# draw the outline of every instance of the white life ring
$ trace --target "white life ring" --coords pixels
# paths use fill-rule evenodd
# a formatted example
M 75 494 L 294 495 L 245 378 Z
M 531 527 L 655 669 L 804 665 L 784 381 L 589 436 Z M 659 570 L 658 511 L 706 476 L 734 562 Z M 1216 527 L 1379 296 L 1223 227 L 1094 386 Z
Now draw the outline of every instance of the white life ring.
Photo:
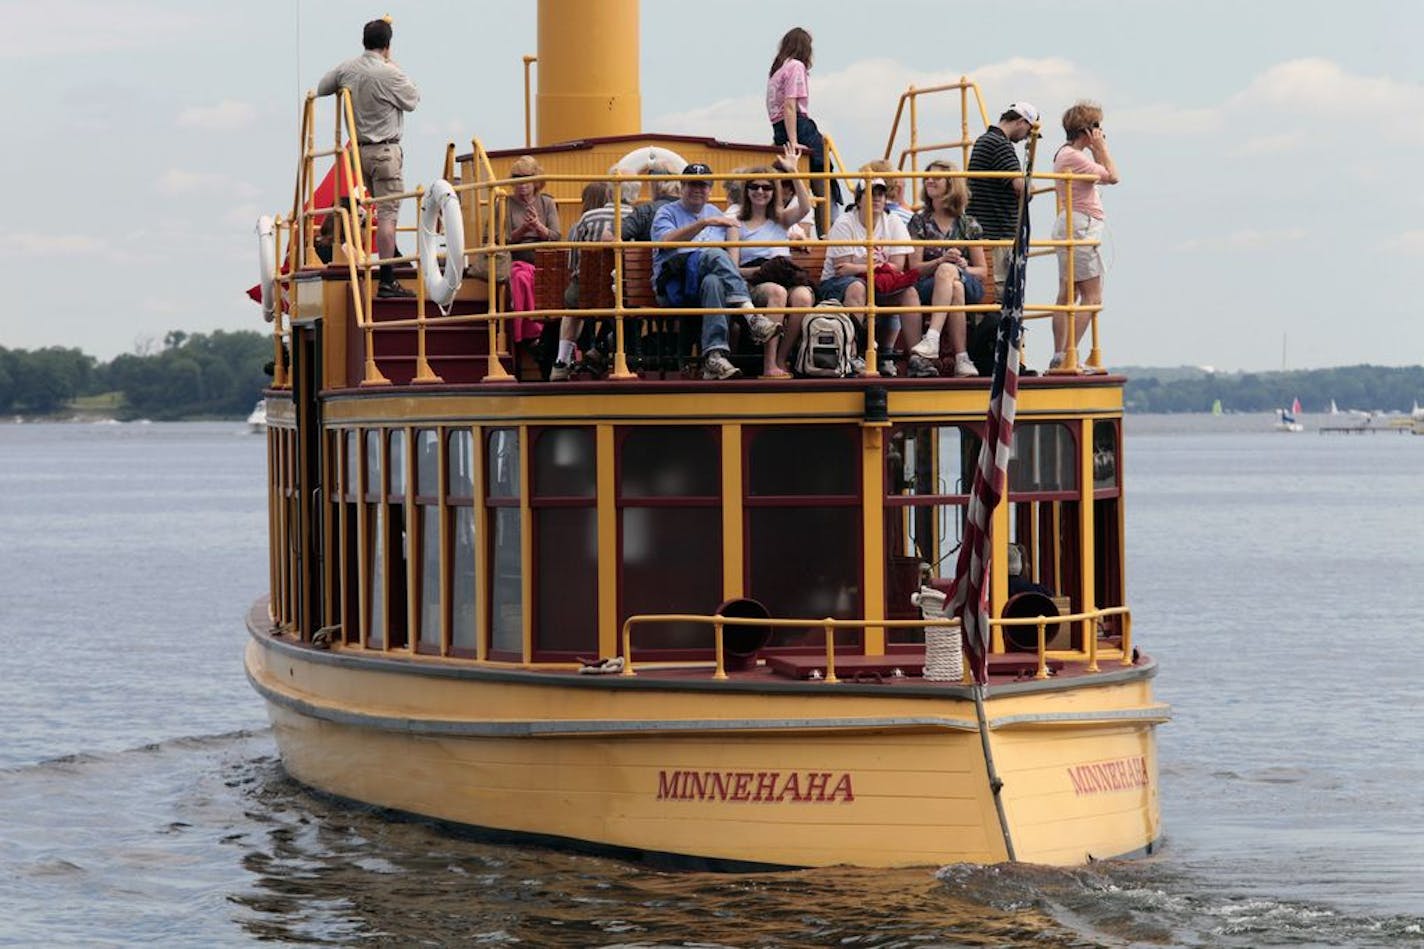
M 665 167 L 670 168 L 674 174 L 680 173 L 687 163 L 680 155 L 670 149 L 654 146 L 642 146 L 631 151 L 618 160 L 614 167 L 618 173 L 634 175 L 648 173 L 652 168 Z
M 259 218 L 255 230 L 258 240 L 259 283 L 263 316 L 267 322 L 272 322 L 275 316 L 277 296 L 276 279 L 276 237 L 274 220 L 271 216 L 265 215 Z
M 425 194 L 422 201 L 420 224 L 421 251 L 420 258 L 428 297 L 445 312 L 450 306 L 461 284 L 464 270 L 464 245 L 463 222 L 459 200 L 450 183 L 442 179 L 436 181 Z M 443 221 L 445 233 L 446 257 L 443 270 L 439 267 L 436 251 L 438 226 Z

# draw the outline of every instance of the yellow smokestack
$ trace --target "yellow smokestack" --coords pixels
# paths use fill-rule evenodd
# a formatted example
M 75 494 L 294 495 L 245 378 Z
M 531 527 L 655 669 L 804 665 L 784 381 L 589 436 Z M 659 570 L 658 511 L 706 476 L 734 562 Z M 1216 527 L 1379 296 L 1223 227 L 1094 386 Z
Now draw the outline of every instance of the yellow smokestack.
M 639 0 L 539 0 L 537 126 L 535 141 L 541 146 L 588 137 L 641 133 Z

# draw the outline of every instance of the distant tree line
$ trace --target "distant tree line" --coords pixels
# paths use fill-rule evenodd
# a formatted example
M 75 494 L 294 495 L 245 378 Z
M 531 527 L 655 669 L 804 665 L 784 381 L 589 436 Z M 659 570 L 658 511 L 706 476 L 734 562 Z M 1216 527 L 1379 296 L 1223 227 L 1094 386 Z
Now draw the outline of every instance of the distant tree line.
M 1184 378 L 1180 373 L 1156 375 L 1150 370 L 1124 370 L 1129 378 L 1124 397 L 1128 411 L 1150 413 L 1207 412 L 1218 399 L 1226 411 L 1255 412 L 1287 407 L 1298 397 L 1307 412 L 1324 412 L 1332 399 L 1342 411 L 1347 409 L 1408 411 L 1416 401 L 1424 404 L 1424 366 L 1392 367 L 1362 365 L 1324 369 L 1258 373 L 1210 373 L 1199 370 Z
M 65 411 L 75 399 L 117 392 L 120 397 L 118 413 L 123 417 L 162 420 L 198 417 L 230 417 L 246 415 L 262 389 L 271 382 L 264 368 L 272 359 L 272 337 L 249 331 L 189 335 L 177 330 L 166 335 L 161 351 L 121 355 L 104 364 L 78 349 L 55 347 L 27 351 L 0 347 L 0 414 L 48 415 Z

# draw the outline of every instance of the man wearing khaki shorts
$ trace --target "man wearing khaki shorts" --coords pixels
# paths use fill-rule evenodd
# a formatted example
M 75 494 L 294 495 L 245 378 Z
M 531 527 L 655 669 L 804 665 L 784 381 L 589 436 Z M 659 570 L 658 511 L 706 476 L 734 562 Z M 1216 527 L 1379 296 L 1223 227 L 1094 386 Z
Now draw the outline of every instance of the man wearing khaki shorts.
M 419 101 L 419 90 L 390 58 L 390 45 L 393 31 L 388 17 L 367 22 L 363 29 L 364 54 L 340 64 L 323 76 L 316 89 L 319 96 L 333 95 L 343 87 L 350 90 L 360 154 L 362 175 L 371 196 L 376 199 L 404 192 L 402 176 L 403 154 L 400 144 L 404 113 L 413 111 Z M 397 256 L 396 241 L 399 200 L 377 201 L 376 240 L 378 254 L 384 260 Z M 395 281 L 392 265 L 383 264 L 380 269 L 378 297 L 408 297 L 414 295 Z

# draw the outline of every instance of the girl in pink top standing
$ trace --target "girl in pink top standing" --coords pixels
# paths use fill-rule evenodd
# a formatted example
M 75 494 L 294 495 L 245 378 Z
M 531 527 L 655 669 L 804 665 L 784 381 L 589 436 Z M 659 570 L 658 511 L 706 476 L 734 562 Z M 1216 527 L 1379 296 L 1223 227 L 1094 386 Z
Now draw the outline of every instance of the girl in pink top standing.
M 1060 180 L 1056 183 L 1059 211 L 1053 234 L 1055 240 L 1067 240 L 1070 221 L 1073 240 L 1094 242 L 1073 247 L 1073 280 L 1069 286 L 1069 247 L 1057 247 L 1060 277 L 1058 305 L 1066 305 L 1074 301 L 1091 310 L 1102 303 L 1102 262 L 1099 243 L 1103 232 L 1104 214 L 1098 189 L 1098 184 L 1116 184 L 1119 177 L 1101 128 L 1102 108 L 1093 102 L 1080 101 L 1065 111 L 1062 122 L 1068 142 L 1055 154 L 1053 172 L 1093 176 L 1093 181 L 1073 180 L 1070 208 L 1068 182 Z M 1068 313 L 1055 313 L 1053 318 L 1054 350 L 1050 369 L 1062 364 L 1069 341 Z M 1075 318 L 1075 345 L 1080 342 L 1091 320 L 1091 313 L 1079 312 Z
M 812 37 L 804 28 L 796 27 L 788 31 L 781 39 L 778 50 L 770 69 L 766 92 L 766 109 L 773 131 L 773 144 L 780 146 L 790 144 L 793 149 L 808 151 L 810 160 L 810 169 L 813 173 L 827 170 L 824 142 L 816 124 L 808 114 L 809 102 L 808 72 L 812 64 Z M 834 213 L 841 206 L 841 193 L 838 181 L 832 180 L 830 190 Z M 810 187 L 818 198 L 826 194 L 825 182 L 814 178 Z

